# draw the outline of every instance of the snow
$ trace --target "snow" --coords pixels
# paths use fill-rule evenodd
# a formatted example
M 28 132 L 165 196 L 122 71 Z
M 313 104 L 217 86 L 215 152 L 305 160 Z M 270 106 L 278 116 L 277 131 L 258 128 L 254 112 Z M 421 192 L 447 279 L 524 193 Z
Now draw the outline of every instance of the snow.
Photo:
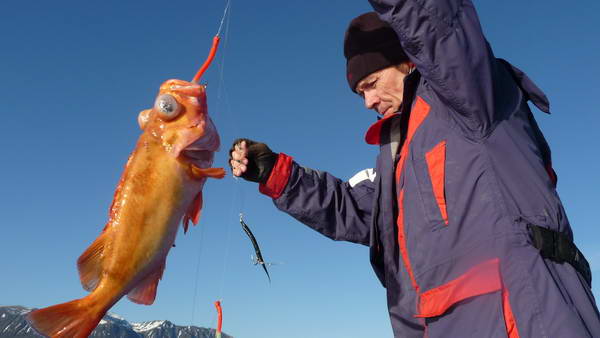
M 27 313 L 31 312 L 32 309 L 19 306 L 11 306 L 7 307 L 1 307 L 9 313 L 15 315 L 23 315 Z
M 107 313 L 108 316 L 121 321 L 126 321 L 125 318 L 122 317 L 116 314 L 112 313 Z
M 126 327 L 131 327 L 131 325 L 127 320 L 120 316 L 113 313 L 107 313 L 100 323 L 103 324 L 112 324 L 112 323 Z
M 153 321 L 138 323 L 131 323 L 133 330 L 137 332 L 142 332 L 151 330 L 160 326 L 164 324 L 166 320 L 160 320 L 158 321 Z

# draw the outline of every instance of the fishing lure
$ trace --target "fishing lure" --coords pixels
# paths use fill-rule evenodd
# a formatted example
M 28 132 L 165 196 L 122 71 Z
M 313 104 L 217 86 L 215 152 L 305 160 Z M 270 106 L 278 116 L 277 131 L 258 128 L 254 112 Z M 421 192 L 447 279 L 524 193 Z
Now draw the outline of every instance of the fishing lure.
M 244 221 L 243 218 L 243 214 L 240 214 L 240 218 L 239 220 L 242 227 L 244 231 L 250 239 L 254 248 L 256 256 L 255 264 L 260 264 L 263 268 L 269 280 L 270 283 L 271 281 L 270 276 L 266 266 L 269 263 L 265 263 L 265 262 L 262 256 L 260 248 L 257 241 L 255 237 L 248 226 Z
M 215 301 L 215 304 L 214 302 L 217 312 L 217 326 L 215 334 L 215 338 L 221 338 L 222 330 L 222 309 L 220 301 Z

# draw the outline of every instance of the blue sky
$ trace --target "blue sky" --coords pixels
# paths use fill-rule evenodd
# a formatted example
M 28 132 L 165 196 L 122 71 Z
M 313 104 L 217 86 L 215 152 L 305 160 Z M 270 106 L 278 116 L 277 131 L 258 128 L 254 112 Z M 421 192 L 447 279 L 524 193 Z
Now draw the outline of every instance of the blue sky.
M 206 56 L 226 1 L 90 1 L 50 1 L 5 3 L 0 14 L 0 65 L 2 102 L 0 188 L 2 271 L 0 281 L 0 305 L 46 306 L 84 296 L 74 262 L 100 232 L 105 223 L 115 187 L 126 160 L 139 134 L 136 114 L 152 105 L 160 83 L 169 78 L 191 79 Z M 367 247 L 333 242 L 276 210 L 269 199 L 259 194 L 254 184 L 233 179 L 230 175 L 221 181 L 209 181 L 204 188 L 204 208 L 200 225 L 177 237 L 177 247 L 171 251 L 154 306 L 141 306 L 122 299 L 111 311 L 133 321 L 168 319 L 180 325 L 215 326 L 214 300 L 222 299 L 225 332 L 240 337 L 388 337 L 392 335 L 385 304 L 385 292 L 370 269 Z M 217 58 L 203 79 L 208 83 L 209 111 L 221 135 L 222 145 L 215 164 L 224 167 L 231 142 L 239 136 L 268 142 L 272 149 L 290 154 L 302 165 L 324 170 L 346 180 L 359 170 L 373 166 L 376 149 L 363 142 L 364 131 L 376 118 L 348 88 L 344 78 L 343 33 L 351 18 L 371 9 L 367 1 L 232 1 L 230 17 Z M 600 274 L 598 199 L 600 165 L 598 131 L 600 120 L 597 104 L 600 76 L 597 14 L 600 9 L 598 1 L 528 1 L 476 1 L 482 24 L 495 53 L 527 72 L 548 95 L 553 113 L 550 117 L 536 111 L 535 115 L 552 148 L 559 184 L 558 189 L 573 227 L 577 243 L 590 260 L 595 274 Z M 270 286 L 261 268 L 251 264 L 252 247 L 236 220 L 240 210 L 257 237 L 267 261 L 282 263 L 270 268 L 272 280 Z M 600 283 L 596 277 L 593 286 L 597 298 Z

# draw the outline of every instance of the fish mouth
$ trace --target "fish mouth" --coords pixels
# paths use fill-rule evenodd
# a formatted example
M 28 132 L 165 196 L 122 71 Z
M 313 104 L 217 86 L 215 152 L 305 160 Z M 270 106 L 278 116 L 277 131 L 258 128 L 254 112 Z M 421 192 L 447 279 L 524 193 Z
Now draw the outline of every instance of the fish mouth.
M 186 147 L 186 149 L 214 152 L 218 151 L 220 144 L 220 138 L 215 126 L 210 117 L 206 116 L 206 119 L 197 122 L 189 127 L 191 129 L 202 129 L 202 135 Z
M 210 169 L 213 163 L 214 157 L 214 152 L 209 150 L 196 149 L 190 148 L 192 149 L 187 149 L 183 151 L 183 154 L 186 158 L 188 160 L 196 166 L 202 169 Z

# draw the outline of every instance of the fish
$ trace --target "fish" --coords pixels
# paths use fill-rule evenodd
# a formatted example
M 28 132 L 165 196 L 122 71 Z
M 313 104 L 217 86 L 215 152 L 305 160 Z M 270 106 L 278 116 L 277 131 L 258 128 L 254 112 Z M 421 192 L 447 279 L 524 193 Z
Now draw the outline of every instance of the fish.
M 213 168 L 214 153 L 220 148 L 220 137 L 214 124 L 208 115 L 206 99 L 206 85 L 171 78 L 161 85 L 153 107 L 142 111 L 137 118 L 142 131 L 135 148 L 129 157 L 115 192 L 109 211 L 109 218 L 99 237 L 87 248 L 77 261 L 80 280 L 84 289 L 90 292 L 86 297 L 32 311 L 27 316 L 29 323 L 41 334 L 52 337 L 88 337 L 107 311 L 124 296 L 138 304 L 151 305 L 155 300 L 158 284 L 163 275 L 167 256 L 174 243 L 180 224 L 186 234 L 190 223 L 197 225 L 203 205 L 203 187 L 208 178 L 220 179 L 225 176 L 224 168 Z

